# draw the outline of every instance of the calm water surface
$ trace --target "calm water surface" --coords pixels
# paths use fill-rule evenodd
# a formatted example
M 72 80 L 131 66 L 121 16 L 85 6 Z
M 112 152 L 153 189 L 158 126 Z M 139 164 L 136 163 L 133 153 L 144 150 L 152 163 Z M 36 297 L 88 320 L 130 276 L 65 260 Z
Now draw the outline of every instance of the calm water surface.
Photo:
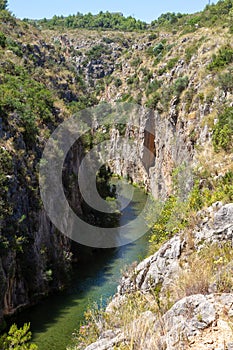
M 40 350 L 65 350 L 67 345 L 71 344 L 73 331 L 78 328 L 83 319 L 84 311 L 94 302 L 101 302 L 104 306 L 108 299 L 116 292 L 116 288 L 119 283 L 122 269 L 136 260 L 139 261 L 144 258 L 147 251 L 148 243 L 148 234 L 131 244 L 116 249 L 99 251 L 89 262 L 77 266 L 74 272 L 74 277 L 71 285 L 69 289 L 61 294 L 49 297 L 35 306 L 25 311 L 18 316 L 17 322 L 19 326 L 26 322 L 30 322 L 33 335 L 33 340 L 38 346 Z M 121 225 L 136 217 L 141 210 L 146 199 L 146 196 L 142 190 L 135 188 L 133 200 L 128 207 L 124 210 L 124 214 L 121 219 Z

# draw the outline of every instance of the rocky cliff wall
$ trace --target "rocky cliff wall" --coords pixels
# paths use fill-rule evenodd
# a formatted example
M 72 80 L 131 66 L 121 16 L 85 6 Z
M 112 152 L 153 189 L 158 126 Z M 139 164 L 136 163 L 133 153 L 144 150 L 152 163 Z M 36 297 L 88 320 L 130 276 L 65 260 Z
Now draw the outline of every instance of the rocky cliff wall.
M 8 316 L 25 307 L 37 302 L 39 298 L 48 294 L 56 290 L 61 290 L 67 285 L 71 271 L 72 255 L 72 250 L 76 260 L 78 255 L 77 248 L 72 245 L 71 240 L 62 234 L 54 227 L 40 203 L 39 194 L 39 185 L 37 182 L 37 169 L 39 165 L 39 159 L 36 160 L 30 174 L 34 181 L 34 188 L 33 197 L 27 183 L 23 177 L 19 182 L 18 173 L 22 171 L 22 167 L 26 161 L 26 149 L 20 163 L 16 158 L 12 157 L 13 173 L 10 180 L 13 185 L 8 187 L 11 192 L 9 202 L 11 206 L 12 215 L 6 215 L 6 219 L 1 222 L 2 235 L 1 246 L 0 271 L 1 280 L 0 297 L 1 302 L 0 311 L 0 319 L 3 315 Z M 73 180 L 74 174 L 77 174 L 80 163 L 83 153 L 83 146 L 79 143 L 72 148 L 66 161 L 64 168 L 66 193 L 70 203 L 75 209 L 77 213 L 82 214 L 81 202 L 79 190 L 75 190 Z M 51 190 L 56 191 L 55 187 Z
M 183 190 L 186 194 L 190 190 L 192 183 L 191 169 L 193 165 L 193 160 L 195 151 L 189 136 L 187 123 L 182 120 L 179 116 L 174 124 L 171 114 L 165 118 L 158 113 L 160 112 L 140 108 L 141 117 L 136 120 L 132 117 L 127 124 L 126 131 L 123 142 L 120 142 L 119 148 L 119 134 L 118 130 L 112 130 L 111 135 L 110 157 L 112 160 L 111 165 L 113 172 L 129 179 L 133 182 L 143 185 L 155 198 L 165 199 L 172 192 L 172 174 L 174 170 L 183 166 L 186 167 L 187 182 L 182 184 Z

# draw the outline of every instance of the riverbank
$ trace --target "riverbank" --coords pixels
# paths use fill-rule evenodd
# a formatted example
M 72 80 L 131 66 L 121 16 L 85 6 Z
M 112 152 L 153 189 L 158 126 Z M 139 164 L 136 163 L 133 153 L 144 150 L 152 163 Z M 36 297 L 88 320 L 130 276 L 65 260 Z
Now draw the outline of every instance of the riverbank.
M 124 276 L 113 299 L 104 311 L 95 315 L 95 331 L 96 341 L 86 347 L 80 341 L 80 336 L 74 350 L 82 349 L 89 350 L 96 349 L 107 350 L 111 348 L 128 350 L 137 349 L 196 349 L 231 349 L 232 344 L 233 286 L 232 271 L 233 267 L 232 263 L 233 255 L 232 245 L 233 237 L 233 203 L 225 204 L 218 202 L 206 209 L 198 212 L 196 226 L 190 231 L 184 231 L 167 241 L 156 253 L 142 261 Z M 89 326 L 91 333 L 84 326 L 86 341 L 88 336 L 93 339 L 93 325 Z

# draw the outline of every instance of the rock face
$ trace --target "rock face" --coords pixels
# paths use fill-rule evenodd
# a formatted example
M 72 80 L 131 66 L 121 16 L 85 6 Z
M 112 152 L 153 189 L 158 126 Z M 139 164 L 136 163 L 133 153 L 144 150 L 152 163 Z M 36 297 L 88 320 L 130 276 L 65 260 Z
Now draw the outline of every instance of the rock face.
M 121 295 L 139 289 L 145 291 L 149 290 L 151 286 L 161 285 L 164 288 L 168 286 L 176 277 L 180 270 L 180 258 L 186 249 L 187 243 L 186 238 L 180 235 L 176 235 L 167 242 L 153 255 L 144 260 L 135 268 L 132 276 L 123 277 L 121 283 L 118 288 L 118 293 Z M 233 236 L 233 203 L 223 205 L 219 202 L 214 204 L 205 211 L 200 212 L 199 216 L 201 217 L 199 224 L 196 227 L 193 233 L 196 250 L 200 250 L 206 244 L 222 242 L 232 242 Z
M 57 233 L 52 226 L 45 213 L 41 212 L 39 215 L 38 230 L 31 234 L 32 243 L 28 245 L 28 250 L 20 252 L 14 250 L 10 251 L 5 255 L 1 256 L 0 268 L 1 284 L 1 312 L 0 316 L 13 314 L 17 310 L 36 301 L 41 296 L 45 295 L 52 290 L 62 288 L 66 280 L 65 276 L 70 267 L 70 242 L 64 237 Z
M 11 222 L 18 220 L 18 230 L 14 233 L 17 235 L 25 229 L 23 238 L 27 240 L 21 243 L 20 237 L 17 246 L 11 246 L 7 249 L 1 247 L 0 266 L 0 321 L 4 315 L 10 315 L 23 308 L 38 301 L 40 297 L 45 296 L 52 291 L 63 289 L 68 281 L 71 270 L 72 254 L 72 247 L 71 240 L 59 232 L 51 223 L 44 209 L 36 206 L 36 200 L 32 201 L 28 192 L 24 189 L 20 191 L 16 180 L 15 184 L 14 197 L 17 211 L 15 211 Z M 82 157 L 83 148 L 79 144 L 72 149 L 71 153 L 66 165 L 66 182 L 72 184 L 71 178 L 71 174 L 77 172 L 79 167 L 79 162 Z M 74 191 L 69 194 L 70 203 L 75 207 L 77 212 L 82 213 L 80 195 L 78 191 Z M 18 164 L 13 159 L 14 168 L 15 172 L 19 171 Z M 7 225 L 3 220 L 2 226 Z M 25 220 L 19 220 L 25 216 Z
M 162 321 L 163 331 L 165 335 L 160 337 L 160 341 L 164 346 L 165 349 L 184 350 L 188 348 L 193 349 L 228 349 L 231 345 L 232 333 L 230 323 L 230 318 L 232 314 L 233 300 L 233 294 L 212 295 L 212 294 L 206 296 L 197 294 L 185 298 L 179 301 L 163 316 Z
M 171 191 L 172 184 L 171 179 L 171 175 L 174 168 L 182 167 L 182 164 L 186 164 L 186 173 L 185 180 L 179 184 L 182 191 L 182 195 L 185 197 L 192 186 L 191 165 L 194 155 L 194 150 L 191 141 L 187 139 L 187 123 L 177 119 L 175 125 L 171 115 L 166 120 L 157 112 L 141 108 L 139 117 L 131 116 L 126 129 L 124 139 L 119 148 L 119 133 L 116 131 L 111 133 L 111 165 L 112 169 L 115 173 L 128 178 L 134 182 L 143 184 L 148 191 L 156 198 L 165 198 Z
M 233 207 L 232 203 L 227 204 L 223 206 L 221 202 L 216 202 L 213 206 L 209 208 L 205 211 L 200 214 L 203 216 L 201 223 L 195 233 L 195 244 L 201 249 L 201 243 L 205 244 L 222 241 L 228 241 L 232 242 L 233 236 Z M 219 207 L 220 209 L 215 213 L 215 212 Z
M 134 323 L 143 325 L 143 343 L 137 348 L 150 350 L 155 349 L 177 350 L 194 349 L 207 349 L 218 350 L 232 349 L 232 336 L 231 319 L 233 315 L 233 293 L 220 293 L 204 295 L 200 294 L 190 295 L 178 301 L 166 312 L 162 315 L 148 311 L 141 314 L 138 319 L 132 320 L 131 333 L 135 327 Z M 181 234 L 173 237 L 167 242 L 153 255 L 138 264 L 128 276 L 122 278 L 116 295 L 107 307 L 106 312 L 110 315 L 120 311 L 126 301 L 128 296 L 139 291 L 144 295 L 149 295 L 151 288 L 157 288 L 160 299 L 169 286 L 173 284 L 182 269 L 181 259 L 186 260 L 187 239 Z M 199 221 L 193 231 L 193 251 L 198 251 L 213 243 L 232 243 L 233 235 L 233 203 L 224 205 L 219 201 L 207 209 L 198 213 Z M 126 344 L 130 343 L 130 333 L 118 329 L 117 336 L 106 337 L 102 334 L 100 340 L 86 348 L 86 350 L 96 349 L 107 350 L 112 349 L 112 344 L 117 345 L 120 339 Z
M 188 337 L 197 335 L 201 330 L 209 327 L 216 319 L 216 311 L 213 305 L 214 299 L 211 304 L 211 300 L 208 297 L 201 295 L 194 295 L 183 299 L 179 301 L 164 315 L 163 320 L 165 325 L 166 333 L 166 342 L 168 347 L 172 347 L 179 343 L 181 338 L 188 340 Z
M 175 236 L 160 248 L 157 253 L 148 258 L 143 261 L 135 268 L 133 276 L 123 277 L 121 283 L 118 288 L 118 293 L 122 294 L 139 289 L 144 291 L 148 291 L 152 286 L 163 284 L 164 285 L 168 285 L 175 277 L 180 270 L 179 265 L 179 258 L 185 243 L 179 236 Z
M 114 347 L 120 344 L 124 341 L 124 334 L 120 333 L 119 329 L 118 331 L 114 331 L 105 332 L 105 334 L 103 334 L 102 339 L 98 340 L 97 342 L 92 344 L 85 349 L 87 350 L 110 350 L 114 349 Z

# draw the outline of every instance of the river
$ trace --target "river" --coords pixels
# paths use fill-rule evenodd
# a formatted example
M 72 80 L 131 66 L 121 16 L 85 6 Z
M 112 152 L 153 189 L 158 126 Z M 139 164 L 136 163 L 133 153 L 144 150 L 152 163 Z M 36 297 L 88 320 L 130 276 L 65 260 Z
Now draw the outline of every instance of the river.
M 21 313 L 17 318 L 17 324 L 21 326 L 25 322 L 30 322 L 33 335 L 33 340 L 38 346 L 40 350 L 65 350 L 67 345 L 71 344 L 73 331 L 78 328 L 84 317 L 85 310 L 94 302 L 106 304 L 108 300 L 115 292 L 121 276 L 122 269 L 136 260 L 139 261 L 144 258 L 148 247 L 148 233 L 135 242 L 119 248 L 106 250 L 97 253 L 94 258 L 82 265 L 77 265 L 71 285 L 65 292 L 57 295 L 53 295 L 42 301 L 38 304 Z M 129 205 L 125 209 L 121 219 L 121 225 L 136 217 L 140 211 L 146 199 L 145 193 L 140 189 L 135 187 L 133 199 Z

